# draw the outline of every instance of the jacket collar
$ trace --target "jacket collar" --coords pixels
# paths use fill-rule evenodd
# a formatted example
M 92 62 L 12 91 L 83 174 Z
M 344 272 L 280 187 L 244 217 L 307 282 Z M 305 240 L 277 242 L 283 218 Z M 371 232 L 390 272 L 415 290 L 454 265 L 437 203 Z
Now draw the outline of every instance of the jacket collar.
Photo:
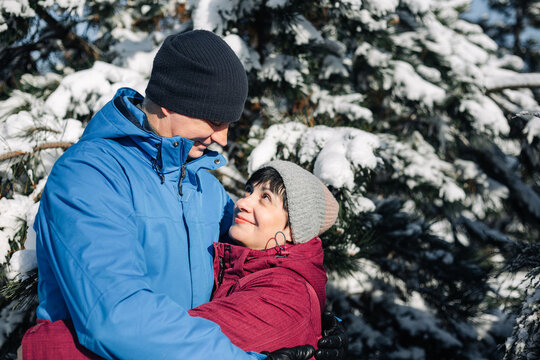
M 323 306 L 326 295 L 326 273 L 324 269 L 323 262 L 324 255 L 320 238 L 316 237 L 305 243 L 292 245 L 287 245 L 286 249 L 288 254 L 286 257 L 275 256 L 279 254 L 279 248 L 277 247 L 266 250 L 254 250 L 241 246 L 224 243 L 214 243 L 215 254 L 214 263 L 214 269 L 216 276 L 216 281 L 219 281 L 220 273 L 223 265 L 223 274 L 230 279 L 235 278 L 241 278 L 255 272 L 262 270 L 276 267 L 290 270 L 302 277 L 314 288 L 318 296 L 320 305 Z
M 214 243 L 216 257 L 225 257 L 225 268 L 234 268 L 234 271 L 241 274 L 253 272 L 276 266 L 291 268 L 306 268 L 322 266 L 323 254 L 321 240 L 317 237 L 307 242 L 300 244 L 287 244 L 285 252 L 278 246 L 265 250 L 254 250 L 243 246 L 220 242 L 221 243 Z
M 225 158 L 220 154 L 214 151 L 207 151 L 202 157 L 187 162 L 187 156 L 194 142 L 181 136 L 169 137 L 162 137 L 150 131 L 144 129 L 144 125 L 147 121 L 145 113 L 133 104 L 132 100 L 138 102 L 144 99 L 142 95 L 130 88 L 120 88 L 112 100 L 105 105 L 94 117 L 89 123 L 81 140 L 85 140 L 97 138 L 109 138 L 114 139 L 128 137 L 132 139 L 148 158 L 158 173 L 165 174 L 176 171 L 184 164 L 191 171 L 195 172 L 202 168 L 212 170 L 216 169 L 226 164 Z

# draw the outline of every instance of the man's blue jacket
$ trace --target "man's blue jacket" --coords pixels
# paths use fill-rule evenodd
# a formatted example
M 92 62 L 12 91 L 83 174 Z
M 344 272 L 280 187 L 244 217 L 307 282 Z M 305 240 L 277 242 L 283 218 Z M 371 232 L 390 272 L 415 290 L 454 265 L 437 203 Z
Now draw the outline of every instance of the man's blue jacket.
M 80 141 L 69 149 L 54 165 L 41 198 L 41 202 L 34 226 L 37 233 L 37 246 L 39 277 L 39 305 L 36 317 L 53 321 L 71 317 L 81 344 L 100 356 L 112 359 L 255 359 L 258 354 L 246 353 L 232 344 L 214 323 L 202 318 L 190 317 L 185 311 L 209 301 L 213 285 L 213 244 L 230 225 L 233 203 L 218 180 L 206 170 L 216 169 L 226 162 L 217 152 L 209 152 L 200 158 L 186 162 L 187 155 L 194 142 L 181 137 L 161 137 L 143 129 L 145 115 L 129 99 L 142 100 L 142 96 L 132 89 L 122 88 L 90 121 Z

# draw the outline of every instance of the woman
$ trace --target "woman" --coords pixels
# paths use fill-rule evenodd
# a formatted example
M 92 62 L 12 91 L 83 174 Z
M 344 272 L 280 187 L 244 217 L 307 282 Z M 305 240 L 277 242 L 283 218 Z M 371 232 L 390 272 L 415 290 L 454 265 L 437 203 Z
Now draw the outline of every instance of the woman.
M 234 223 L 229 230 L 229 241 L 214 244 L 214 263 L 215 287 L 211 301 L 188 311 L 190 315 L 202 317 L 217 323 L 234 344 L 247 351 L 269 351 L 306 344 L 316 346 L 321 333 L 321 315 L 325 301 L 326 274 L 323 265 L 323 253 L 321 240 L 317 237 L 333 225 L 337 216 L 338 204 L 329 191 L 314 175 L 293 163 L 284 161 L 273 161 L 256 171 L 247 182 L 244 196 L 235 204 Z M 61 343 L 64 349 L 70 348 L 70 359 L 98 359 L 78 345 L 68 328 L 69 322 L 41 323 L 28 331 L 23 340 L 24 359 L 43 358 L 43 354 L 49 353 L 57 359 L 62 359 L 54 345 Z M 48 343 L 38 343 L 39 332 L 48 334 Z

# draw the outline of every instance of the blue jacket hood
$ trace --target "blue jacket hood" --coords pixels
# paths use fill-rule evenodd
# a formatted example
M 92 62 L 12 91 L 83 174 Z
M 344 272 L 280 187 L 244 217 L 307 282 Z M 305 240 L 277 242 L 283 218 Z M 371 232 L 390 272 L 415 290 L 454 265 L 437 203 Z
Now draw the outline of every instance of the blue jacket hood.
M 100 138 L 120 140 L 124 138 L 130 138 L 146 154 L 148 159 L 156 169 L 157 174 L 166 174 L 176 170 L 186 162 L 188 154 L 194 142 L 181 136 L 163 137 L 144 129 L 144 122 L 147 121 L 145 113 L 136 106 L 133 102 L 142 102 L 145 98 L 133 89 L 124 87 L 119 89 L 112 100 L 107 103 L 89 122 L 81 138 L 81 142 Z M 214 151 L 207 150 L 203 157 L 190 161 L 187 165 L 192 168 L 202 168 L 213 170 L 226 164 L 225 157 Z M 126 117 L 130 121 L 125 121 Z
M 130 105 L 129 98 L 142 102 L 145 98 L 136 91 L 132 89 L 123 87 L 117 90 L 112 101 L 109 101 L 100 111 L 99 110 L 88 124 L 80 140 L 87 140 L 99 138 L 106 138 L 113 139 L 128 136 L 132 136 L 151 137 L 153 134 L 147 132 L 142 129 L 142 122 L 140 127 L 133 123 L 119 122 L 115 121 L 116 117 L 111 115 L 118 111 L 118 117 L 126 114 L 119 108 L 119 104 L 118 100 L 123 100 L 123 104 L 126 108 Z M 142 115 L 138 120 L 142 121 Z M 143 113 L 139 109 L 138 112 Z

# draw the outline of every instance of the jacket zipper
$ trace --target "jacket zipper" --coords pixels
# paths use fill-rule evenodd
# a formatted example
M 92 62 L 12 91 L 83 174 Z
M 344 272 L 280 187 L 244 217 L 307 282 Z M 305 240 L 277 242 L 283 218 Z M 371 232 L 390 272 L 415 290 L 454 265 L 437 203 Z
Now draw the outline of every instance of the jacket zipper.
M 221 256 L 219 256 L 219 265 L 218 282 L 218 286 L 222 284 L 224 273 L 224 258 Z
M 185 177 L 186 173 L 185 168 L 185 164 L 183 164 L 181 168 L 181 176 L 178 185 L 178 191 L 180 196 L 184 195 L 183 194 L 182 187 L 182 182 Z
M 225 268 L 225 256 L 227 256 L 229 262 L 230 260 L 230 251 L 231 249 L 229 244 L 225 244 L 224 248 L 225 251 L 224 256 L 219 256 L 219 265 L 218 282 L 218 286 L 221 285 L 223 280 Z

